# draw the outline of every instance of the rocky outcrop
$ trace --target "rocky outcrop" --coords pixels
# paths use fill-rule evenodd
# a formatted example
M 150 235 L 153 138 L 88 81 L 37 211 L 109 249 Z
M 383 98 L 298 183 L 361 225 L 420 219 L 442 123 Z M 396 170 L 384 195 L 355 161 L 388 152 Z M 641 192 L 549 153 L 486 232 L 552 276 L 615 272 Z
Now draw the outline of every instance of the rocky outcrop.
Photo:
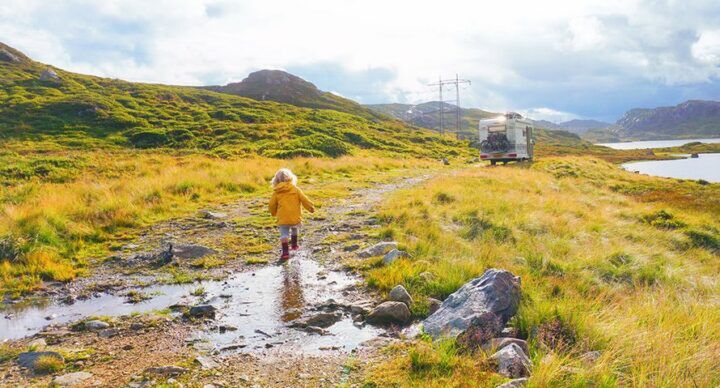
M 21 58 L 17 55 L 16 55 L 9 50 L 4 48 L 0 48 L 0 61 L 18 63 L 22 62 Z
M 476 327 L 485 327 L 500 330 L 517 311 L 520 298 L 520 280 L 508 271 L 495 269 L 489 269 L 483 275 L 468 282 L 445 300 L 437 311 L 423 321 L 423 330 L 435 338 L 442 336 L 456 336 L 465 331 L 472 324 Z
M 48 68 L 41 73 L 39 78 L 41 81 L 52 82 L 57 82 L 61 80 L 60 76 L 52 69 Z
M 188 313 L 190 317 L 197 318 L 206 318 L 213 319 L 215 318 L 217 309 L 211 305 L 198 305 L 190 308 Z
M 86 330 L 93 331 L 98 331 L 106 329 L 107 329 L 111 326 L 107 323 L 102 321 L 96 320 L 92 320 L 84 323 L 84 327 Z
M 405 303 L 394 301 L 388 301 L 382 303 L 373 309 L 367 317 L 366 322 L 373 324 L 386 324 L 390 323 L 405 324 L 410 320 L 411 316 L 410 310 Z

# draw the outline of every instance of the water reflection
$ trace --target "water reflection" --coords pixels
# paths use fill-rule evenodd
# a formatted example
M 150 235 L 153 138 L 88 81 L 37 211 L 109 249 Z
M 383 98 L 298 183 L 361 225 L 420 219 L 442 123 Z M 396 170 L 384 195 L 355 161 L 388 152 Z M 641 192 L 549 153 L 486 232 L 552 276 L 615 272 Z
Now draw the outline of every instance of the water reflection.
M 303 286 L 301 269 L 298 261 L 293 260 L 284 264 L 282 272 L 283 280 L 280 292 L 282 313 L 281 320 L 285 323 L 299 318 L 302 314 L 302 309 L 306 302 L 303 290 Z

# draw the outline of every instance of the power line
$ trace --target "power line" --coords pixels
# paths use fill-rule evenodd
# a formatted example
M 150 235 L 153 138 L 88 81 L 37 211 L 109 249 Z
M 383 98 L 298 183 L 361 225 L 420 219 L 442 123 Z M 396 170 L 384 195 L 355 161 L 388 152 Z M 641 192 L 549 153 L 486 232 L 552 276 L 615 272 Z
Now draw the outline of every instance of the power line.
M 428 86 L 438 86 L 439 92 L 439 121 L 441 134 L 444 134 L 444 115 L 443 94 L 442 96 L 443 87 L 447 85 L 454 85 L 456 90 L 456 129 L 456 137 L 459 137 L 460 129 L 460 122 L 461 118 L 459 84 L 471 84 L 471 80 L 460 79 L 456 73 L 456 79 L 443 80 L 441 76 L 438 83 L 431 84 Z

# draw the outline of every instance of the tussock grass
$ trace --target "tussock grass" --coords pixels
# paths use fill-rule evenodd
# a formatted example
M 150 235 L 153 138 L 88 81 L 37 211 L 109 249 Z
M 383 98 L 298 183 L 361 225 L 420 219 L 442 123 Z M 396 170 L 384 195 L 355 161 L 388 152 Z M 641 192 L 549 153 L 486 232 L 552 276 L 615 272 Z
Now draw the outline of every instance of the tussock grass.
M 533 364 L 532 386 L 609 386 L 620 385 L 643 386 L 712 386 L 720 383 L 720 326 L 718 257 L 720 186 L 640 176 L 623 171 L 618 167 L 593 158 L 546 158 L 529 168 L 522 166 L 468 169 L 452 175 L 435 178 L 418 187 L 394 193 L 378 216 L 386 233 L 397 239 L 412 255 L 387 266 L 363 266 L 368 283 L 385 293 L 397 284 L 404 284 L 416 301 L 428 296 L 443 299 L 470 279 L 492 267 L 508 269 L 522 278 L 523 300 L 519 314 L 511 323 L 530 341 Z M 420 342 L 398 353 L 399 358 L 371 369 L 368 379 L 378 384 L 412 384 L 419 372 L 434 385 L 489 385 L 475 369 L 478 355 L 455 354 L 453 364 L 439 362 L 447 353 L 441 346 Z M 594 364 L 584 362 L 581 355 L 590 350 L 602 350 L 602 357 Z M 445 378 L 465 374 L 478 379 L 468 383 Z M 421 306 L 412 310 L 419 315 L 425 310 Z M 454 200 L 438 200 L 438 192 L 443 196 Z

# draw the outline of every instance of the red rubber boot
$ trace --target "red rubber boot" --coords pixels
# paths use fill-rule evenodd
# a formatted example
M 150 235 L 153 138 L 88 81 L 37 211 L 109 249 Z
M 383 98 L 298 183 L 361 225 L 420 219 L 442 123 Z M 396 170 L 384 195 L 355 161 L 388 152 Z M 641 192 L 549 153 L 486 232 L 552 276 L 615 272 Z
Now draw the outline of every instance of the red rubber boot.
M 291 236 L 291 249 L 294 250 L 294 251 L 299 249 L 298 242 L 298 235 L 294 234 L 292 235 Z
M 288 242 L 285 241 L 281 243 L 282 245 L 282 253 L 280 259 L 280 260 L 284 261 L 290 259 Z

